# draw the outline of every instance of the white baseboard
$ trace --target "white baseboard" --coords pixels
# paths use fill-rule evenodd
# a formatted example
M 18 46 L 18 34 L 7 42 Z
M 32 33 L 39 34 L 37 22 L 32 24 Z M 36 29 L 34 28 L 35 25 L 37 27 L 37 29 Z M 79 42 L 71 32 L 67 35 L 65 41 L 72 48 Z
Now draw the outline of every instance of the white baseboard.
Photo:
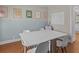
M 19 39 L 11 39 L 13 40 L 8 40 L 0 42 L 0 46 L 1 45 L 14 42 L 19 41 L 21 40 Z

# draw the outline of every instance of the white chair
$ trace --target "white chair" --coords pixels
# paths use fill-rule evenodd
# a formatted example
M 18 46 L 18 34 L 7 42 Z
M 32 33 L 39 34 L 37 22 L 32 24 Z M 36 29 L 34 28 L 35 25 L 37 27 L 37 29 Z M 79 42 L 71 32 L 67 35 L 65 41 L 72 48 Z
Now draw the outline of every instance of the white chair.
M 35 53 L 37 48 L 38 47 L 30 49 L 26 52 L 29 53 Z
M 48 53 L 49 51 L 49 42 L 48 41 L 46 42 L 41 43 L 37 46 L 36 53 Z
M 21 40 L 23 47 L 24 50 L 23 51 L 24 53 L 28 52 L 26 53 L 35 53 L 35 52 L 37 48 L 36 44 L 35 46 L 28 46 L 24 45 L 24 41 L 23 40 L 22 41 L 23 37 L 22 33 L 18 34 L 20 35 L 22 39 Z
M 63 36 L 65 37 L 57 38 L 60 40 L 56 40 L 57 52 L 61 49 L 62 52 L 67 52 L 66 46 L 67 48 L 69 41 L 68 43 L 69 39 L 69 36 Z
M 46 30 L 43 28 L 39 29 L 42 30 Z
M 28 30 L 24 30 L 23 33 L 18 34 L 21 36 L 21 40 L 23 47 L 24 50 L 23 51 L 24 53 L 28 52 L 26 53 L 35 53 L 35 52 L 37 48 L 37 46 L 36 45 L 32 46 L 28 46 L 28 47 L 23 43 L 25 43 L 23 39 L 24 38 L 23 35 L 28 32 L 31 32 Z
M 36 49 L 37 48 L 33 48 L 31 49 L 30 47 L 28 51 L 27 49 L 27 53 L 34 53 Z M 24 42 L 25 41 L 21 40 L 23 47 L 24 51 L 23 49 L 23 52 L 26 53 L 26 45 L 24 45 Z M 27 32 L 30 32 L 30 30 L 24 30 L 23 33 L 18 34 L 22 37 L 21 38 L 23 39 L 23 34 Z
M 23 52 L 26 53 L 26 46 L 24 45 L 24 41 L 22 39 L 23 39 L 23 35 L 22 34 L 24 33 L 19 33 L 20 37 L 21 37 L 21 42 L 23 46 Z
M 29 30 L 24 30 L 23 33 L 28 32 L 32 32 Z
M 45 30 L 52 30 L 52 27 L 50 26 L 45 26 Z
M 49 42 L 48 41 L 46 42 L 40 43 L 38 46 L 34 47 L 33 48 L 28 50 L 27 53 L 48 53 L 49 49 Z

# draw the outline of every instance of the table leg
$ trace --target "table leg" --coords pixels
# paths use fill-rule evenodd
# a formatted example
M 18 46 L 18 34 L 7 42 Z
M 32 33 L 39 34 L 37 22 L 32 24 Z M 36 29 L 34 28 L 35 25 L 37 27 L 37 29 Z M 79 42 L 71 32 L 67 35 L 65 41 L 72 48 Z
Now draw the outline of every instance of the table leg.
M 50 53 L 52 53 L 52 40 L 50 40 Z
M 50 53 L 56 53 L 56 40 L 54 39 L 55 40 L 51 40 L 50 43 Z
M 51 39 L 49 42 L 49 48 L 48 53 L 51 53 L 51 49 L 52 51 L 51 46 L 52 48 L 51 43 Z

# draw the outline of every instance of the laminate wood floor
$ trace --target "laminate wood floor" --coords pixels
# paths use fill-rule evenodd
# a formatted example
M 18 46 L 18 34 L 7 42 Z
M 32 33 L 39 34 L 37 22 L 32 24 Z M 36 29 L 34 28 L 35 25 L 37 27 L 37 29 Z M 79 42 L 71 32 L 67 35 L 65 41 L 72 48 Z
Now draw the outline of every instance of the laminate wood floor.
M 18 41 L 16 42 L 10 43 L 2 45 L 0 45 L 0 53 L 22 53 L 23 51 L 23 47 L 20 41 Z
M 76 41 L 71 44 L 67 47 L 67 51 L 71 53 L 79 53 L 79 32 L 76 33 L 76 39 L 75 37 Z

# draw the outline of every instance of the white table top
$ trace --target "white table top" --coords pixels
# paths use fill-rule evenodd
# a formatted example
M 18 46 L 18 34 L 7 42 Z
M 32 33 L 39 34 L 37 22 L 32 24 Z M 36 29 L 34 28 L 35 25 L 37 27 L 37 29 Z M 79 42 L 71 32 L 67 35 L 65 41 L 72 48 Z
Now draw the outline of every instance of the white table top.
M 21 39 L 22 39 L 24 43 L 22 44 L 25 46 L 29 46 L 42 43 L 43 42 L 44 42 L 55 39 L 56 38 L 57 38 L 67 35 L 66 33 L 56 31 L 48 30 L 43 30 L 41 31 L 36 31 L 30 32 L 26 32 L 21 35 Z

